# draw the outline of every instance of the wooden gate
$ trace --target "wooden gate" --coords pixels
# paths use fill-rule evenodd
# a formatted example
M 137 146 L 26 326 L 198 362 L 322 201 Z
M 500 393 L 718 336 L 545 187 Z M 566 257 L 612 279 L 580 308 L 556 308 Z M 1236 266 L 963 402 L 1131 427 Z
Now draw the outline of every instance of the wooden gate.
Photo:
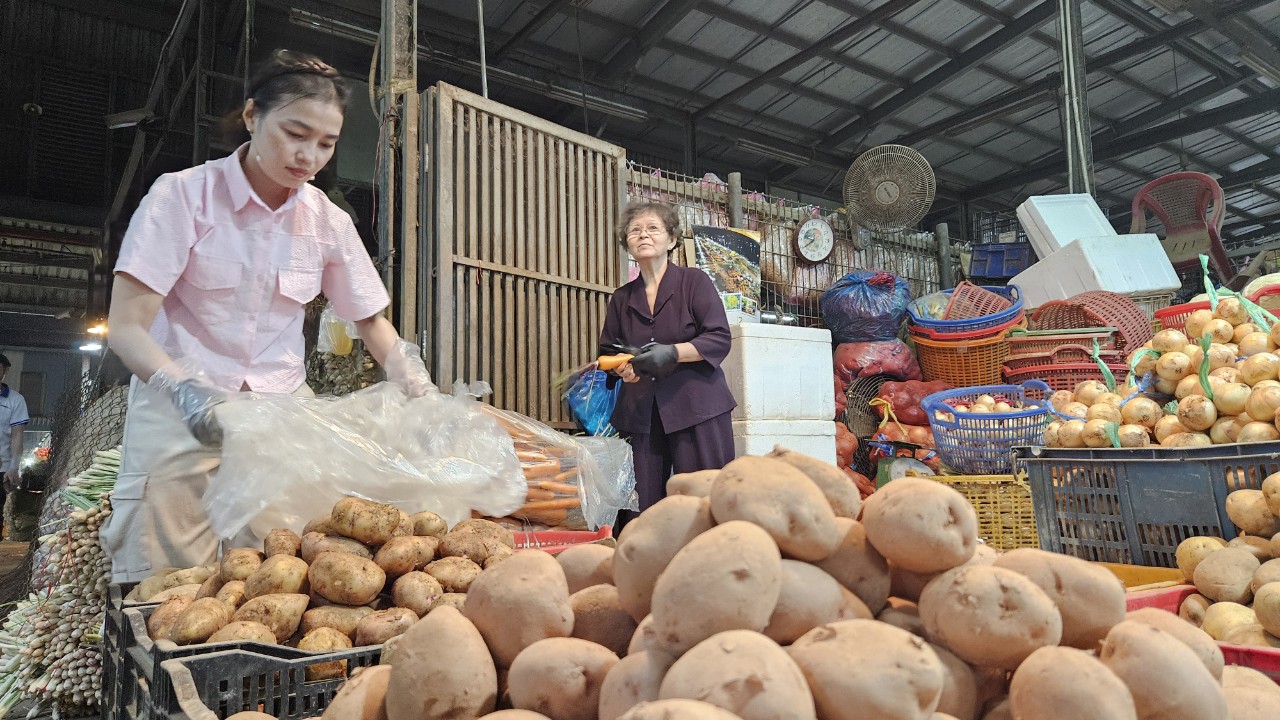
M 444 387 L 456 380 L 487 380 L 493 387 L 492 403 L 558 427 L 572 426 L 551 386 L 558 374 L 593 359 L 609 296 L 625 281 L 625 252 L 615 241 L 614 229 L 625 194 L 625 150 L 441 82 L 424 95 L 422 119 L 428 162 L 423 163 L 423 213 L 419 292 L 421 333 L 434 379 Z

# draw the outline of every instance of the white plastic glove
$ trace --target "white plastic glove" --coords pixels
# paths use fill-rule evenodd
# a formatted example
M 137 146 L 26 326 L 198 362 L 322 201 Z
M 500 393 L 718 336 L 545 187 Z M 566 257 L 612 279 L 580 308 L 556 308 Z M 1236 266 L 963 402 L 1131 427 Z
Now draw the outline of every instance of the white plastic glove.
M 388 380 L 398 386 L 411 398 L 418 398 L 436 389 L 417 347 L 401 339 L 388 352 L 385 360 L 384 367 Z
M 212 383 L 202 369 L 191 359 L 179 359 L 157 370 L 148 382 L 149 387 L 169 398 L 177 408 L 191 433 L 205 446 L 219 446 L 222 440 L 222 429 L 214 415 L 214 409 L 228 399 L 228 393 Z

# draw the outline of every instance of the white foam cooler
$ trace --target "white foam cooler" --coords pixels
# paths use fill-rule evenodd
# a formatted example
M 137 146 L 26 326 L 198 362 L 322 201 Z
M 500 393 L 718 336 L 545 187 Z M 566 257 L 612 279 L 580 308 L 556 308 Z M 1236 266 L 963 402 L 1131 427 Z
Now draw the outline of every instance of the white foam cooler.
M 736 456 L 766 454 L 778 445 L 832 464 L 836 464 L 835 423 L 830 418 L 823 420 L 774 420 L 736 421 L 732 422 Z
M 1087 194 L 1062 194 L 1029 197 L 1015 212 L 1038 257 L 1043 259 L 1082 237 L 1116 236 L 1116 232 L 1101 211 L 1093 197 Z
M 1181 283 L 1158 237 L 1154 234 L 1128 234 L 1097 237 L 1082 237 L 1042 259 L 1009 281 L 1021 288 L 1026 306 L 1035 308 L 1051 300 L 1062 300 L 1085 291 L 1106 290 L 1132 296 L 1176 292 Z
M 828 330 L 770 324 L 742 323 L 729 326 L 733 345 L 722 365 L 729 386 L 738 404 L 732 415 L 734 421 L 779 420 L 831 420 L 835 414 L 831 336 Z

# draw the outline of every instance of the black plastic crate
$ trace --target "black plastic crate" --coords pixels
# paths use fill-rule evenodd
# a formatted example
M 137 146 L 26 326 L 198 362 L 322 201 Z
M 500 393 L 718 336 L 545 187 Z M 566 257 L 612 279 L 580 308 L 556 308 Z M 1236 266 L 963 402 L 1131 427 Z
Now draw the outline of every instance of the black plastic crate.
M 1180 541 L 1199 534 L 1232 539 L 1237 533 L 1225 510 L 1226 496 L 1237 489 L 1259 489 L 1265 477 L 1280 471 L 1280 441 L 1192 448 L 1058 449 L 1022 447 L 1014 448 L 1014 474 L 1025 472 L 1030 485 L 1041 548 L 1094 561 L 1175 568 L 1175 552 Z
M 310 681 L 305 680 L 306 668 L 319 664 L 345 660 L 347 678 L 359 668 L 378 664 L 381 654 L 381 645 L 323 653 L 311 653 L 299 658 L 280 658 L 242 650 L 227 650 L 163 661 L 162 668 L 173 691 L 168 697 L 163 717 L 173 720 L 218 720 L 246 710 L 257 710 L 283 720 L 298 720 L 320 716 L 336 694 L 346 678 Z

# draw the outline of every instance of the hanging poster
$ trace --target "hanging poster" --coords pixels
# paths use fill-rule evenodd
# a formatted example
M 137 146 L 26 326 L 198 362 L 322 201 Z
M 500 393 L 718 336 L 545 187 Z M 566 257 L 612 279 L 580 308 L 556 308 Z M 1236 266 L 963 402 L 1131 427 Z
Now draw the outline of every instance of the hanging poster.
M 690 263 L 706 272 L 720 293 L 730 323 L 759 322 L 760 281 L 760 236 L 758 232 L 740 229 L 705 226 L 692 226 L 693 236 Z

